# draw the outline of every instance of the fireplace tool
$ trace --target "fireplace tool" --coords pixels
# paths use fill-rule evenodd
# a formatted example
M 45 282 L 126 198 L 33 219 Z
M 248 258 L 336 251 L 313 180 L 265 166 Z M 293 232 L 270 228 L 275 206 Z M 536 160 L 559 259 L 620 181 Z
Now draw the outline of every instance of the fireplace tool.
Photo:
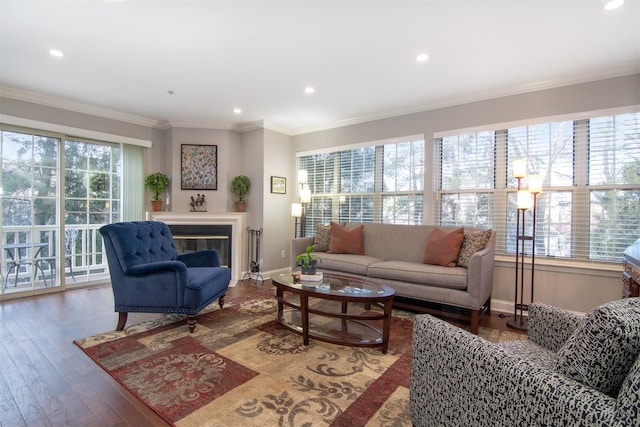
M 248 236 L 249 270 L 244 274 L 243 281 L 247 276 L 250 278 L 254 277 L 256 284 L 258 280 L 263 281 L 261 270 L 262 261 L 260 256 L 261 246 L 261 238 L 263 231 L 262 227 L 258 230 L 247 227 Z M 255 253 L 255 256 L 252 260 L 252 257 Z

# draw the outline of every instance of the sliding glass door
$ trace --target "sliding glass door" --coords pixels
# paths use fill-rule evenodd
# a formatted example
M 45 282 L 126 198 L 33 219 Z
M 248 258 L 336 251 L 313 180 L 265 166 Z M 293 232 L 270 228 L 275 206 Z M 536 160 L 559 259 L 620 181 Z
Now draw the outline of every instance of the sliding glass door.
M 120 220 L 122 184 L 122 151 L 119 145 L 64 137 L 64 135 L 50 135 L 20 130 L 1 129 L 0 150 L 2 161 L 2 173 L 0 179 L 0 203 L 2 215 L 0 222 L 0 241 L 2 245 L 0 295 L 25 292 L 35 293 L 70 284 L 98 281 L 107 277 L 106 261 L 98 229 L 104 224 Z
M 0 203 L 2 208 L 2 217 L 0 225 L 2 248 L 2 284 L 0 292 L 5 293 L 30 291 L 40 288 L 60 286 L 60 283 L 52 273 L 55 269 L 55 258 L 57 237 L 60 227 L 58 201 L 60 195 L 59 174 L 61 139 L 53 136 L 39 135 L 13 131 L 2 131 L 1 147 L 2 167 Z

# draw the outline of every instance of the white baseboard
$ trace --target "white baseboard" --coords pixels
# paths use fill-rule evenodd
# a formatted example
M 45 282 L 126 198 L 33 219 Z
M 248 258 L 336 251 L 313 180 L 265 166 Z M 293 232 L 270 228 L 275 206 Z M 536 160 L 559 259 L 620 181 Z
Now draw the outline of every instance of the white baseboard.
M 509 314 L 513 314 L 514 308 L 514 301 L 510 301 L 494 299 L 491 299 L 491 311 L 494 312 Z M 526 314 L 526 312 L 522 314 Z

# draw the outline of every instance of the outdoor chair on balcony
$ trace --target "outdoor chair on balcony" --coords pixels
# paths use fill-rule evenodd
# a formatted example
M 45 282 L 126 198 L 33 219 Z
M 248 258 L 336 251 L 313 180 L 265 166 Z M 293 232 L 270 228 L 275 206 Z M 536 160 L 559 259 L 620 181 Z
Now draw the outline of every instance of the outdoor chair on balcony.
M 68 263 L 70 270 L 71 276 L 74 282 L 76 281 L 73 271 L 73 264 L 72 259 L 73 251 L 79 232 L 79 230 L 75 228 L 66 228 L 64 233 L 65 237 L 65 247 L 64 245 L 65 253 L 65 263 Z
M 100 230 L 103 237 L 107 256 L 115 302 L 115 311 L 119 312 L 118 330 L 124 329 L 128 312 L 173 313 L 186 314 L 189 331 L 193 332 L 196 325 L 196 314 L 216 299 L 222 309 L 224 302 L 224 298 L 231 279 L 231 269 L 220 266 L 220 259 L 216 250 L 204 250 L 178 255 L 171 232 L 165 223 L 152 221 L 138 221 L 116 223 L 103 226 Z

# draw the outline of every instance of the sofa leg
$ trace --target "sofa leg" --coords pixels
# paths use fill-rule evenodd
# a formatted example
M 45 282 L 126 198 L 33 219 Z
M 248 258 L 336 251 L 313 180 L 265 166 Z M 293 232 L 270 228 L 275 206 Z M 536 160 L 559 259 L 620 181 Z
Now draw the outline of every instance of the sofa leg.
M 223 308 L 223 306 L 225 302 L 225 295 L 227 294 L 223 294 L 222 297 L 221 295 L 218 301 L 220 308 Z
M 472 310 L 471 313 L 471 333 L 475 335 L 479 334 L 478 333 L 479 321 L 479 310 Z
M 189 331 L 189 333 L 193 333 L 195 329 L 196 325 L 196 316 L 194 315 L 189 314 L 188 316 L 187 314 L 187 324 Z
M 119 312 L 119 319 L 117 324 L 116 331 L 121 331 L 123 330 L 127 320 L 128 314 L 128 312 Z

